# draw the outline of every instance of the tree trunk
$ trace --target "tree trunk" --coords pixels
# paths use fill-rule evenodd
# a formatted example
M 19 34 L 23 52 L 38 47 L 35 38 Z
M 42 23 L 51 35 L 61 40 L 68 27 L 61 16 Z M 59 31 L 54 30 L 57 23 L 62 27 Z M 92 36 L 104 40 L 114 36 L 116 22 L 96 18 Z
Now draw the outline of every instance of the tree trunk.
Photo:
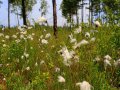
M 18 11 L 18 9 L 16 7 L 17 13 L 17 17 L 18 27 L 20 25 L 19 22 Z
M 90 14 L 90 10 L 91 0 L 89 0 L 89 25 L 91 25 L 90 22 L 91 24 Z
M 56 0 L 52 0 L 53 6 L 53 24 L 54 34 L 57 39 L 57 19 L 56 6 Z
M 22 10 L 23 22 L 24 25 L 27 25 L 26 18 L 26 9 L 25 4 L 26 0 L 22 0 Z
M 78 10 L 76 10 L 76 18 L 77 26 L 79 26 L 79 21 Z
M 10 30 L 10 0 L 8 0 L 8 27 Z
M 84 7 L 83 3 L 84 5 L 83 1 L 84 0 L 81 1 L 82 3 L 81 15 L 82 21 L 81 21 L 83 24 L 84 20 Z
M 93 5 L 92 0 L 91 1 L 91 26 L 93 22 Z

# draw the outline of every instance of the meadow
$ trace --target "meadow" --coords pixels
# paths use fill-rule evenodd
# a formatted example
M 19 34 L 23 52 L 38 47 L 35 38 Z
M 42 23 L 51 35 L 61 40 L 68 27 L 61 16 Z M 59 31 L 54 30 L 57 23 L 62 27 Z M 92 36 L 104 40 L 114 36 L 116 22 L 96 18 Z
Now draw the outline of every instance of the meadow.
M 120 27 L 119 27 L 115 25 L 102 25 L 104 26 L 98 28 L 92 27 L 86 26 L 88 25 L 83 25 L 82 31 L 78 33 L 75 33 L 76 28 L 72 28 L 72 31 L 68 28 L 59 27 L 58 30 L 58 38 L 54 38 L 53 31 L 52 27 L 45 27 L 37 26 L 29 30 L 21 31 L 16 28 L 12 28 L 11 30 L 5 29 L 5 31 L 0 30 L 0 90 L 80 90 L 80 87 L 76 85 L 77 83 L 85 81 L 89 82 L 92 87 L 94 87 L 90 90 L 119 90 L 120 84 L 120 62 L 117 61 L 120 59 Z M 75 44 L 74 42 L 70 42 L 70 37 L 74 37 L 75 38 L 77 43 L 83 40 L 87 40 L 87 43 L 82 45 L 75 48 Z M 66 55 L 61 52 L 65 49 L 68 54 L 71 50 L 71 54 L 73 51 L 73 57 L 65 60 L 64 56 Z M 111 58 L 108 62 L 108 63 L 105 62 L 106 56 L 112 57 Z M 59 81 L 60 77 L 62 77 L 63 81 Z

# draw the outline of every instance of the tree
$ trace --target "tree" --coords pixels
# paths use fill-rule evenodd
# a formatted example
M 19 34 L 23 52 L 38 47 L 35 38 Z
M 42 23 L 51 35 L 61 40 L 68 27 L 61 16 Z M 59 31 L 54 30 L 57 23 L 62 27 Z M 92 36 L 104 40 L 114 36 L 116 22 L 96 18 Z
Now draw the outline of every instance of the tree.
M 52 0 L 53 8 L 53 27 L 54 31 L 54 35 L 57 39 L 57 19 L 56 6 L 56 0 Z
M 36 0 L 9 0 L 12 2 L 10 2 L 13 8 L 14 6 L 15 8 L 18 7 L 18 8 L 21 12 L 16 15 L 21 15 L 19 16 L 23 17 L 23 24 L 26 25 L 27 25 L 27 21 L 25 20 L 27 20 L 27 16 L 30 14 L 28 13 L 32 11 L 32 7 L 36 4 Z M 13 11 L 13 12 L 17 12 L 15 11 L 17 10 Z
M 41 12 L 41 16 L 45 16 L 46 15 L 48 6 L 47 5 L 47 1 L 45 0 L 41 0 L 41 7 L 40 8 Z
M 10 30 L 10 0 L 8 0 L 8 27 Z
M 25 25 L 27 25 L 26 18 L 26 8 L 25 3 L 26 5 L 26 0 L 22 0 L 22 11 L 23 23 Z
M 80 7 L 79 2 L 82 0 L 63 0 L 61 6 L 62 11 L 62 15 L 66 18 L 68 23 L 70 22 L 70 28 L 73 21 L 73 17 L 72 19 L 73 15 L 79 14 L 77 12 Z
M 2 1 L 0 0 L 0 4 L 2 4 Z M 1 6 L 0 5 L 0 7 L 1 7 Z

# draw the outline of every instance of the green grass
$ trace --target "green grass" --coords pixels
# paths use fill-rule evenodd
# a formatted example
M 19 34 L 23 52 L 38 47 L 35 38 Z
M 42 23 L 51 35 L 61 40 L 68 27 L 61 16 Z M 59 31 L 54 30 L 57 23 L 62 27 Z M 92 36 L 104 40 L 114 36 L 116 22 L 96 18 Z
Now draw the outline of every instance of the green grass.
M 24 40 L 25 39 L 20 39 L 20 43 L 16 43 L 15 40 L 17 40 L 11 37 L 11 36 L 19 32 L 18 30 L 14 28 L 10 30 L 5 30 L 4 35 L 9 35 L 10 37 L 8 40 L 3 37 L 0 37 L 0 64 L 4 64 L 0 67 L 0 74 L 2 74 L 6 79 L 6 86 L 8 90 L 66 90 L 79 90 L 79 87 L 75 86 L 77 82 L 88 81 L 94 88 L 94 90 L 118 90 L 117 88 L 119 87 L 120 83 L 120 72 L 119 68 L 115 68 L 114 66 L 110 67 L 109 66 L 105 72 L 103 62 L 104 56 L 108 54 L 112 57 L 112 61 L 120 58 L 119 52 L 120 42 L 119 40 L 120 36 L 120 30 L 117 26 L 112 27 L 108 27 L 104 26 L 103 27 L 96 29 L 99 33 L 91 34 L 91 37 L 96 37 L 96 41 L 95 42 L 91 42 L 87 45 L 81 47 L 75 50 L 77 56 L 78 54 L 79 58 L 79 62 L 75 63 L 74 63 L 69 67 L 65 66 L 63 63 L 63 59 L 58 52 L 63 46 L 67 46 L 68 50 L 72 50 L 72 48 L 73 44 L 70 44 L 69 40 L 68 35 L 74 32 L 74 29 L 70 30 L 66 28 L 59 28 L 58 31 L 58 38 L 56 39 L 54 38 L 53 33 L 52 27 L 37 27 L 30 30 L 27 30 L 27 34 L 25 37 L 34 33 L 33 40 L 28 39 Z M 74 36 L 77 40 L 78 42 L 82 40 L 83 39 L 90 40 L 85 38 L 84 33 L 86 31 L 90 32 L 90 30 L 95 30 L 94 28 L 89 28 L 85 27 L 80 34 Z M 46 45 L 42 45 L 39 39 L 41 35 L 45 35 L 50 32 L 52 36 L 48 39 L 47 39 L 49 43 Z M 59 75 L 61 75 L 65 78 L 66 82 L 64 83 L 59 83 L 57 80 Z M 101 60 L 102 61 L 97 63 L 93 61 L 97 56 L 99 56 Z M 29 54 L 29 57 L 20 58 L 22 57 L 25 51 Z M 55 72 L 56 67 L 60 68 L 60 72 Z M 45 64 L 40 64 L 44 59 Z M 26 70 L 26 67 L 30 67 L 30 70 Z M 3 43 L 7 45 L 6 47 L 3 47 Z M 38 66 L 35 66 L 35 65 L 37 61 Z M 17 34 L 19 40 L 19 38 L 20 34 Z M 44 29 L 46 29 L 46 32 L 44 32 Z M 5 40 L 5 42 L 2 42 L 2 40 Z M 1 30 L 0 32 L 3 33 Z

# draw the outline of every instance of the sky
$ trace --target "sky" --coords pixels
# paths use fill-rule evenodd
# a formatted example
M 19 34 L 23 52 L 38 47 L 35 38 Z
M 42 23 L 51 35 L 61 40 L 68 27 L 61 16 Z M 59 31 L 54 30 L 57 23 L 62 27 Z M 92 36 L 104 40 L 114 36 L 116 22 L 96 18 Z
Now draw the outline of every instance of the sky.
M 0 12 L 0 25 L 2 25 L 7 26 L 8 24 L 8 19 L 7 14 L 8 16 L 7 10 L 8 6 L 8 2 L 7 1 L 9 0 L 2 0 L 3 4 L 1 5 Z M 35 21 L 40 17 L 41 13 L 39 10 L 40 6 L 40 0 L 37 0 L 37 4 L 35 5 L 34 6 L 32 11 L 29 15 L 29 17 L 28 15 L 30 22 L 31 20 L 31 25 L 32 23 L 32 19 L 36 20 Z M 58 26 L 62 26 L 66 23 L 66 19 L 63 17 L 62 16 L 61 10 L 60 9 L 60 5 L 62 1 L 63 0 L 56 0 L 57 6 L 57 14 L 58 22 Z M 48 21 L 49 25 L 53 25 L 53 21 L 52 17 L 53 19 L 52 6 L 52 0 L 47 0 L 48 4 L 48 11 L 46 17 Z M 17 24 L 17 16 L 13 13 L 11 13 L 10 16 L 11 26 L 16 26 Z M 84 8 L 84 18 L 84 22 L 87 22 L 89 13 L 90 12 L 86 9 L 85 8 L 89 6 L 86 5 Z M 81 14 L 80 16 L 81 10 L 79 10 L 79 14 L 80 20 L 81 22 Z M 22 19 L 18 18 L 20 19 L 20 25 L 24 24 L 21 22 L 23 22 Z

